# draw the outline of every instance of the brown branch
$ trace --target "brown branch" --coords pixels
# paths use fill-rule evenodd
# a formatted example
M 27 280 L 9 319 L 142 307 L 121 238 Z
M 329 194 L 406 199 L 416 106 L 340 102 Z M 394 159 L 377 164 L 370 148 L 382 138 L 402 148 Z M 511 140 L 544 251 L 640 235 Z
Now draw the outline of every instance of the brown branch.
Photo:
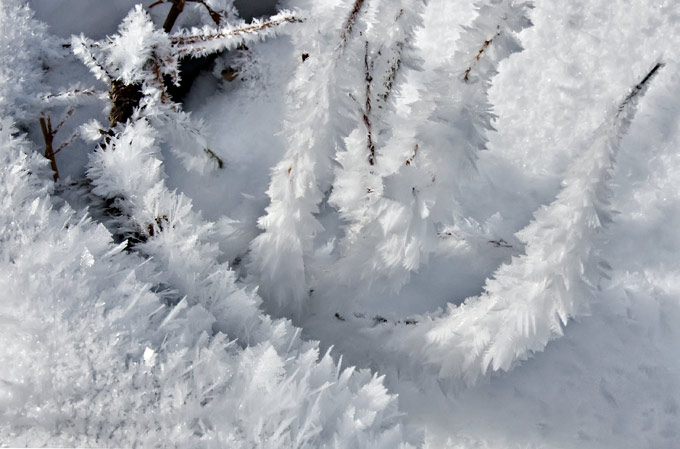
M 161 65 L 155 54 L 152 60 L 152 68 L 153 80 L 161 93 L 161 102 L 164 104 L 171 104 L 173 103 L 169 94 L 167 91 L 161 72 Z
M 166 33 L 170 33 L 171 30 L 176 20 L 183 10 L 185 5 L 185 0 L 172 0 L 172 6 L 169 11 L 165 21 L 163 25 L 163 28 Z
M 204 152 L 212 159 L 215 160 L 217 164 L 219 169 L 223 169 L 224 165 L 224 163 L 222 159 L 213 151 L 209 148 L 204 148 Z M 290 169 L 289 172 L 290 174 Z
M 226 16 L 226 12 L 220 13 L 214 10 L 203 0 L 184 0 L 182 6 L 174 6 L 179 2 L 176 0 L 158 0 L 148 6 L 148 10 L 156 6 L 165 3 L 172 3 L 173 5 L 164 24 L 164 30 L 169 33 L 177 18 L 182 11 L 187 1 L 190 2 L 199 3 L 205 7 L 212 20 L 219 26 L 223 17 Z M 173 12 L 173 8 L 177 8 L 175 12 Z M 165 29 L 167 24 L 169 28 Z M 172 13 L 174 17 L 170 17 Z M 169 23 L 170 19 L 172 23 Z
M 57 132 L 52 129 L 51 120 L 48 115 L 47 120 L 43 117 L 40 118 L 40 123 L 42 132 L 45 142 L 45 157 L 49 159 L 51 164 L 52 169 L 54 174 L 53 175 L 54 181 L 58 181 L 59 175 L 56 163 L 55 154 L 53 148 L 53 140 L 56 133 Z
M 215 11 L 211 8 L 202 0 L 187 0 L 202 4 L 206 9 L 207 9 L 208 13 L 217 26 L 219 26 L 221 22 L 222 16 L 221 14 Z

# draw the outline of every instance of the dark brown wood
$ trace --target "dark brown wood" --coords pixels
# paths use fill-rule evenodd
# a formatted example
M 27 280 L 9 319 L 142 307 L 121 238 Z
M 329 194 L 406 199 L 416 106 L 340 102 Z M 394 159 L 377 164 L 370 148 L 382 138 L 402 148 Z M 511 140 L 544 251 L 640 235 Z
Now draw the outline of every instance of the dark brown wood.
M 133 84 L 127 85 L 121 80 L 113 80 L 110 89 L 109 94 L 112 104 L 109 116 L 111 129 L 118 123 L 123 123 L 133 116 L 134 108 L 138 107 L 143 96 L 141 84 Z
M 163 28 L 166 33 L 170 33 L 174 25 L 176 20 L 183 10 L 186 0 L 172 0 L 172 6 L 169 11 L 165 21 L 163 25 Z
M 53 147 L 53 141 L 55 133 L 52 128 L 51 120 L 48 115 L 47 121 L 44 117 L 40 117 L 40 122 L 41 128 L 45 142 L 45 157 L 50 160 L 51 165 L 54 175 L 53 174 L 54 182 L 58 180 L 59 176 L 55 158 L 55 155 Z

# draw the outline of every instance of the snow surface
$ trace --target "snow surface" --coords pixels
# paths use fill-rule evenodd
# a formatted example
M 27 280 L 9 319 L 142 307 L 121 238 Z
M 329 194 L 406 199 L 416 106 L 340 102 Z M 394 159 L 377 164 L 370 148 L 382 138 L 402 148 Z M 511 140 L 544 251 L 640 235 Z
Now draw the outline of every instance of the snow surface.
M 375 243 L 345 239 L 352 219 L 378 239 L 386 216 L 370 215 L 375 203 L 342 215 L 355 201 L 329 196 L 340 167 L 365 139 L 361 113 L 347 97 L 363 95 L 364 45 L 351 39 L 341 52 L 336 41 L 354 1 L 280 1 L 305 20 L 263 40 L 218 56 L 213 68 L 200 73 L 183 103 L 184 115 L 146 95 L 147 112 L 142 111 L 103 146 L 77 139 L 56 156 L 62 179 L 53 185 L 37 120 L 43 112 L 59 118 L 70 102 L 40 103 L 47 93 L 63 92 L 74 86 L 107 90 L 66 47 L 74 33 L 99 41 L 118 32 L 135 1 L 118 0 L 93 7 L 87 0 L 0 2 L 0 137 L 2 217 L 0 223 L 0 444 L 39 446 L 385 447 L 462 448 L 680 448 L 680 149 L 680 3 L 673 0 L 612 0 L 536 1 L 528 13 L 533 26 L 517 25 L 520 52 L 489 47 L 490 73 L 499 72 L 482 91 L 495 115 L 486 150 L 472 153 L 475 168 L 452 180 L 453 218 L 431 223 L 450 238 L 436 239 L 424 232 L 421 263 L 390 266 L 359 264 L 377 254 Z M 504 8 L 506 21 L 519 1 L 428 0 L 410 61 L 402 70 L 387 114 L 370 116 L 386 130 L 376 136 L 378 158 L 410 156 L 414 128 L 426 129 L 433 110 L 465 89 L 452 82 L 460 59 L 477 52 L 475 32 L 496 27 L 477 7 Z M 378 163 L 378 181 L 350 177 L 349 188 L 362 181 L 395 202 L 410 198 L 414 178 L 396 176 Z M 379 1 L 367 1 L 352 32 L 387 46 L 400 36 L 381 31 Z M 59 143 L 88 121 L 107 122 L 106 102 L 94 99 L 79 107 L 56 136 Z M 619 126 L 617 106 L 660 59 L 665 63 L 630 113 L 631 127 Z M 316 158 L 295 190 L 280 196 L 293 163 L 304 157 Z M 213 25 L 200 5 L 192 5 L 177 26 Z M 139 53 L 119 44 L 111 67 L 127 67 Z M 139 29 L 162 22 L 169 5 L 159 5 L 137 23 Z M 281 229 L 300 235 L 300 249 L 279 251 L 272 242 L 290 242 Z M 175 120 L 200 135 L 200 142 L 166 129 Z M 203 143 L 224 163 L 221 169 L 195 148 Z M 152 233 L 129 252 L 121 239 Z M 441 106 L 447 124 L 468 123 Z M 235 81 L 223 80 L 221 70 L 238 67 Z M 267 216 L 286 220 L 283 227 L 266 227 Z M 143 59 L 128 72 L 144 78 Z M 103 213 L 104 204 L 115 204 L 119 217 Z M 308 140 L 326 153 L 304 153 Z M 132 29 L 126 37 L 143 46 L 140 33 Z M 209 4 L 230 7 L 230 0 L 213 0 Z M 350 168 L 365 171 L 358 156 Z M 280 198 L 285 207 L 265 209 Z M 473 135 L 468 125 L 455 136 Z

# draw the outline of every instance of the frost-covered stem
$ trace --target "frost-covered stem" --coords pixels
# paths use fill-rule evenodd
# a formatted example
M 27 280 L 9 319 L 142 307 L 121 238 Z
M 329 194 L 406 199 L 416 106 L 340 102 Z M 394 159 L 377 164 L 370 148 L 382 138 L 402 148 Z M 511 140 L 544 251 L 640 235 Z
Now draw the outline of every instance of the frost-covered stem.
M 609 204 L 611 172 L 623 137 L 635 115 L 637 102 L 663 64 L 658 62 L 596 131 L 591 146 L 581 153 L 570 165 L 561 191 L 553 203 L 538 210 L 532 223 L 516 235 L 526 243 L 525 254 L 500 267 L 486 283 L 484 293 L 478 297 L 468 298 L 460 308 L 450 307 L 446 315 L 419 326 L 407 339 L 410 351 L 423 357 L 419 362 L 428 366 L 444 379 L 462 379 L 471 384 L 490 371 L 508 370 L 516 363 L 545 348 L 550 340 L 562 335 L 563 329 L 570 319 L 587 313 L 601 277 L 606 275 L 609 265 L 600 258 L 597 248 L 598 236 L 611 220 L 612 211 Z
M 466 82 L 470 82 L 469 77 L 470 73 L 473 69 L 476 64 L 480 59 L 489 46 L 493 43 L 494 39 L 501 35 L 500 26 L 498 26 L 499 31 L 491 38 L 484 41 L 477 53 L 473 61 L 467 69 L 465 70 L 463 80 Z
M 176 20 L 183 11 L 186 2 L 191 2 L 198 3 L 205 7 L 212 20 L 219 26 L 222 20 L 223 16 L 226 16 L 226 12 L 222 12 L 222 14 L 214 10 L 203 0 L 158 0 L 148 6 L 148 10 L 163 3 L 172 3 L 172 7 L 169 11 L 163 26 L 165 32 L 169 33 L 172 29 Z
M 326 190 L 330 188 L 332 176 L 331 160 L 342 140 L 361 119 L 362 100 L 352 100 L 363 86 L 361 82 L 363 75 L 359 61 L 365 47 L 353 45 L 357 35 L 365 25 L 358 17 L 365 12 L 367 2 L 354 1 L 347 19 L 340 24 L 336 15 L 322 9 L 312 11 L 308 22 L 314 31 L 320 30 L 323 34 L 318 39 L 310 41 L 309 30 L 304 34 L 302 28 L 296 36 L 294 43 L 306 57 L 298 69 L 289 89 L 289 119 L 283 124 L 287 140 L 287 150 L 285 156 L 272 171 L 271 183 L 267 193 L 271 200 L 265 214 L 257 223 L 264 232 L 251 243 L 251 273 L 256 274 L 262 295 L 276 312 L 299 313 L 308 294 L 308 273 L 306 261 L 313 248 L 313 238 L 323 228 L 315 217 Z
M 85 104 L 104 100 L 108 97 L 108 93 L 92 88 L 74 88 L 65 92 L 53 93 L 45 93 L 37 97 L 37 102 L 40 104 L 47 104 L 48 106 L 66 104 Z
M 372 72 L 372 66 L 369 62 L 369 44 L 367 40 L 365 43 L 364 63 L 365 81 L 365 104 L 363 112 L 363 121 L 366 127 L 366 135 L 367 143 L 366 143 L 369 155 L 368 156 L 368 163 L 371 165 L 375 165 L 375 147 L 372 136 L 372 128 L 370 116 L 372 108 L 371 101 L 371 85 L 373 80 L 371 72 Z
M 365 0 L 355 0 L 352 9 L 345 22 L 343 26 L 340 41 L 340 46 L 342 47 L 346 46 L 353 31 L 354 25 L 361 11 L 364 4 Z
M 151 65 L 151 71 L 152 75 L 151 79 L 154 84 L 156 88 L 160 93 L 160 99 L 163 104 L 168 104 L 174 110 L 179 110 L 179 105 L 176 105 L 172 100 L 169 94 L 165 85 L 161 71 L 162 63 L 156 55 L 153 55 L 153 58 L 149 61 Z
M 391 137 L 379 152 L 384 189 L 389 196 L 376 200 L 364 214 L 359 225 L 366 229 L 360 233 L 369 233 L 371 240 L 378 242 L 376 251 L 369 253 L 360 248 L 348 251 L 363 253 L 355 256 L 358 260 L 365 259 L 374 269 L 377 277 L 386 277 L 390 286 L 403 286 L 412 271 L 417 270 L 427 261 L 429 254 L 439 246 L 438 228 L 455 220 L 457 213 L 456 199 L 466 177 L 474 167 L 478 152 L 486 147 L 486 133 L 493 128 L 491 123 L 493 116 L 488 98 L 488 91 L 499 62 L 521 48 L 515 34 L 531 24 L 526 15 L 531 5 L 510 0 L 490 0 L 479 5 L 479 14 L 470 27 L 466 28 L 459 40 L 459 48 L 435 81 L 412 107 L 416 116 L 396 127 Z M 400 53 L 393 55 L 395 61 L 403 60 Z
M 419 164 L 411 164 L 409 168 L 421 171 L 419 184 L 414 186 L 432 204 L 429 218 L 435 225 L 450 223 L 456 215 L 456 198 L 465 180 L 475 166 L 478 152 L 486 148 L 488 132 L 493 130 L 492 121 L 494 117 L 488 97 L 488 92 L 500 62 L 522 48 L 516 34 L 532 24 L 527 15 L 532 6 L 529 2 L 518 3 L 513 0 L 489 0 L 478 4 L 479 14 L 470 26 L 460 36 L 458 49 L 451 60 L 447 72 L 442 73 L 432 90 L 438 93 L 436 97 L 427 94 L 424 101 L 434 106 L 427 120 L 418 124 L 415 137 L 420 149 Z M 409 171 L 402 165 L 402 171 Z
M 252 38 L 254 37 L 261 38 L 260 34 L 264 32 L 271 33 L 276 28 L 286 24 L 303 22 L 291 13 L 282 12 L 277 15 L 264 22 L 257 21 L 250 25 L 231 27 L 205 31 L 199 34 L 180 34 L 171 37 L 171 42 L 175 50 L 174 54 L 178 57 L 182 57 L 188 55 L 199 55 L 216 52 L 222 49 L 235 47 L 242 42 L 243 38 L 248 37 Z
M 95 42 L 81 34 L 80 36 L 73 36 L 71 44 L 73 53 L 82 60 L 85 65 L 89 68 L 96 78 L 101 80 L 109 86 L 114 78 L 97 58 L 92 50 L 100 50 L 100 46 L 99 43 Z
M 399 132 L 400 124 L 394 123 L 395 114 L 393 90 L 398 89 L 403 78 L 403 67 L 418 68 L 420 61 L 413 50 L 414 33 L 421 24 L 425 0 L 402 0 L 398 1 L 381 1 L 376 3 L 372 25 L 365 35 L 363 78 L 364 89 L 358 93 L 363 97 L 355 101 L 361 105 L 362 119 L 344 141 L 343 150 L 335 156 L 339 164 L 335 171 L 335 179 L 329 203 L 335 207 L 344 223 L 344 236 L 339 245 L 342 257 L 332 271 L 334 276 L 346 277 L 347 281 L 356 282 L 357 277 L 370 284 L 383 276 L 376 272 L 386 265 L 381 260 L 381 249 L 374 246 L 382 244 L 384 232 L 380 229 L 379 219 L 380 211 L 384 211 L 384 195 L 383 176 L 389 172 L 390 160 L 394 158 L 393 149 L 386 147 L 385 143 L 390 135 Z M 401 246 L 398 242 L 390 241 L 389 247 Z

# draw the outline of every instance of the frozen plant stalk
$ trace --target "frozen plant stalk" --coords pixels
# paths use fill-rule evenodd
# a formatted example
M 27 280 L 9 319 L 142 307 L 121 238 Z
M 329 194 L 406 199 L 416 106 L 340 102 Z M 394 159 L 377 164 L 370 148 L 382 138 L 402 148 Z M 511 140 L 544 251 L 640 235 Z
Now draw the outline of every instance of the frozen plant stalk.
M 542 351 L 550 340 L 562 335 L 562 329 L 571 318 L 587 314 L 600 278 L 605 275 L 609 265 L 599 257 L 596 243 L 601 232 L 611 220 L 609 181 L 621 140 L 635 115 L 637 103 L 663 64 L 658 62 L 617 108 L 613 108 L 604 122 L 596 131 L 591 146 L 572 162 L 563 182 L 563 188 L 553 203 L 538 210 L 533 221 L 517 235 L 526 245 L 525 254 L 500 267 L 485 286 L 485 291 L 478 297 L 469 298 L 461 307 L 450 307 L 445 316 L 419 326 L 410 337 L 411 351 L 444 379 L 462 378 L 471 384 L 489 371 L 508 370 L 517 362 L 528 358 L 533 352 Z

